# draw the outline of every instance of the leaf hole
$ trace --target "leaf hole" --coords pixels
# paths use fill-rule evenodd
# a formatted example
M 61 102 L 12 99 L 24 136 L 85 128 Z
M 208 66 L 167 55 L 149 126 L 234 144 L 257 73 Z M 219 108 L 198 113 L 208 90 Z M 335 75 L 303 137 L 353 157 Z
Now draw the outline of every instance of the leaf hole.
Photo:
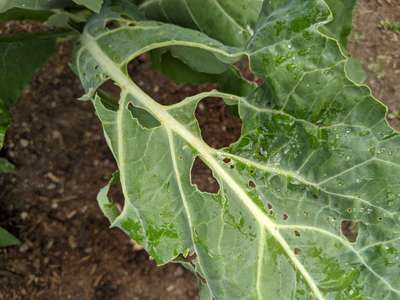
M 199 157 L 196 157 L 191 170 L 191 183 L 197 186 L 198 189 L 203 192 L 214 193 L 214 194 L 218 193 L 220 187 L 211 170 Z
M 249 57 L 245 57 L 238 62 L 235 65 L 239 71 L 242 77 L 251 82 L 255 83 L 259 86 L 263 84 L 264 81 L 256 76 L 251 69 L 250 62 L 248 58 Z
M 138 107 L 136 107 L 131 103 L 129 103 L 128 108 L 130 110 L 132 117 L 138 120 L 138 121 L 143 127 L 151 129 L 152 128 L 158 127 L 161 125 L 159 121 L 152 115 L 146 110 Z
M 110 20 L 106 22 L 105 27 L 110 30 L 113 30 L 118 28 L 121 27 L 121 23 L 119 21 L 115 20 Z
M 200 101 L 196 109 L 196 118 L 198 121 L 200 127 L 203 140 L 210 146 L 216 149 L 228 146 L 240 139 L 242 122 L 238 115 L 238 107 L 235 105 L 227 105 L 221 98 L 207 98 Z
M 117 181 L 110 185 L 110 188 L 107 195 L 110 201 L 116 206 L 119 211 L 122 211 L 124 206 L 124 198 L 120 181 L 119 182 L 119 178 Z
M 100 97 L 103 104 L 108 109 L 116 111 L 118 108 L 118 104 L 121 92 L 121 91 L 120 87 L 112 80 L 110 79 L 106 81 L 96 90 L 98 96 Z
M 256 189 L 256 185 L 254 181 L 250 180 L 248 183 L 248 185 L 249 187 L 254 189 L 255 187 Z
M 271 214 L 273 214 L 273 206 L 269 203 L 267 203 L 268 212 Z
M 106 93 L 110 96 L 116 99 L 119 99 L 121 92 L 121 88 L 111 79 L 109 79 L 103 83 L 98 89 L 98 91 L 102 91 Z
M 231 159 L 229 158 L 224 158 L 223 161 L 224 163 L 229 164 L 231 161 Z
M 296 230 L 295 229 L 294 233 L 296 237 L 300 237 L 300 232 Z
M 359 228 L 358 222 L 356 222 L 349 220 L 343 220 L 341 223 L 341 231 L 348 241 L 352 243 L 356 242 L 358 236 L 358 232 Z
M 127 65 L 128 72 L 132 80 L 144 91 L 160 104 L 169 105 L 178 103 L 188 97 L 196 95 L 202 92 L 210 91 L 216 88 L 216 85 L 212 84 L 202 84 L 198 85 L 186 84 L 180 84 L 170 79 L 161 73 L 158 69 L 154 67 L 148 54 L 144 54 L 133 60 Z
M 287 220 L 289 217 L 287 213 L 284 213 L 282 217 L 284 219 L 282 220 Z
M 301 255 L 301 249 L 297 248 L 294 248 L 294 254 L 298 256 Z

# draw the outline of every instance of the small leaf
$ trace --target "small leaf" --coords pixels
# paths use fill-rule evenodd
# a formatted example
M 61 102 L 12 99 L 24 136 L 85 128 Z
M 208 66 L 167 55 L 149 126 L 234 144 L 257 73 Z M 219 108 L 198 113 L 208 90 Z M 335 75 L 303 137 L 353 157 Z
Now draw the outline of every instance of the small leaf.
M 56 37 L 60 35 L 59 33 L 55 34 L 51 33 L 47 34 L 34 33 L 30 34 L 24 34 L 4 35 L 0 36 L 0 60 L 3 62 L 0 65 L 0 149 L 2 149 L 6 130 L 10 122 L 9 110 L 15 103 L 21 94 L 23 89 L 31 79 L 35 70 L 45 63 L 48 57 L 54 51 Z M 0 172 L 8 172 L 12 170 L 10 163 L 6 162 L 2 159 L 0 162 Z
M 9 173 L 13 171 L 14 171 L 15 167 L 8 161 L 6 159 L 0 158 L 0 174 L 3 173 Z
M 24 34 L 4 35 L 0 36 L 0 58 L 3 63 L 0 67 L 0 99 L 5 105 L 9 106 L 15 103 L 25 86 L 30 80 L 38 67 L 45 63 L 50 54 L 54 51 L 56 38 L 60 34 L 34 33 Z
M 20 241 L 4 229 L 0 227 L 0 248 L 4 247 L 15 246 L 20 244 Z

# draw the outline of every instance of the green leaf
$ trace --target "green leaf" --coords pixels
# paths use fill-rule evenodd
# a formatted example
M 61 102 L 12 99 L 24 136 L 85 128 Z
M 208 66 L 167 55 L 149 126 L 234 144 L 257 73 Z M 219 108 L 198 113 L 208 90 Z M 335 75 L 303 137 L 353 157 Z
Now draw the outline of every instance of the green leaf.
M 0 248 L 4 247 L 15 246 L 20 244 L 20 241 L 8 232 L 2 228 L 0 226 Z
M 26 10 L 47 10 L 59 8 L 63 8 L 71 2 L 68 0 L 3 0 L 0 4 L 0 13 L 2 13 L 10 9 L 14 8 L 18 8 Z
M 17 8 L 13 8 L 1 14 L 0 15 L 0 22 L 14 21 L 19 20 L 28 20 L 45 21 L 53 14 L 51 11 L 43 10 L 32 10 Z
M 27 85 L 36 69 L 40 67 L 47 59 L 54 49 L 56 37 L 61 33 L 53 34 L 43 34 L 35 33 L 33 34 L 26 34 L 4 35 L 0 36 L 0 57 L 1 61 L 0 66 L 0 149 L 2 148 L 6 131 L 10 123 L 9 109 L 13 106 L 21 94 L 23 88 Z M 0 173 L 13 171 L 12 165 L 3 159 L 0 159 Z
M 365 82 L 367 78 L 367 76 L 364 70 L 362 65 L 358 60 L 353 58 L 349 58 L 345 66 L 345 69 L 349 78 L 355 82 L 361 84 Z
M 322 28 L 325 33 L 336 39 L 346 48 L 347 46 L 347 38 L 351 31 L 352 27 L 352 14 L 357 0 L 325 0 L 326 4 L 328 5 L 331 10 L 333 14 L 333 20 L 327 24 Z
M 149 18 L 200 30 L 206 33 L 210 36 L 230 45 L 242 46 L 246 45 L 253 32 L 257 18 L 261 10 L 263 0 L 238 0 L 234 1 L 220 0 L 209 0 L 205 1 L 189 0 L 146 0 L 139 6 Z M 326 33 L 339 40 L 345 48 L 347 44 L 347 37 L 351 30 L 352 13 L 357 0 L 325 0 L 333 14 L 334 18 L 332 21 L 321 27 Z M 278 30 L 280 25 L 275 28 Z
M 102 6 L 103 2 L 103 0 L 72 0 L 77 4 L 85 6 L 95 12 L 99 12 Z
M 99 191 L 97 198 L 98 203 L 103 213 L 108 219 L 110 223 L 114 222 L 114 221 L 120 213 L 118 209 L 113 202 L 109 199 L 108 194 L 112 185 L 114 185 L 119 181 L 119 177 L 118 173 L 114 173 L 109 183 Z
M 0 174 L 3 173 L 9 173 L 13 171 L 14 171 L 14 166 L 8 161 L 6 159 L 0 158 Z
M 153 65 L 169 78 L 179 83 L 190 84 L 217 83 L 218 87 L 221 91 L 232 93 L 243 96 L 249 95 L 256 85 L 244 79 L 235 67 L 230 66 L 229 69 L 221 74 L 209 74 L 196 71 L 184 63 L 179 59 L 175 58 L 167 51 L 161 51 L 153 51 L 151 54 Z
M 3 34 L 0 38 L 0 57 L 2 62 L 0 65 L 0 100 L 8 106 L 12 105 L 19 97 L 23 89 L 32 77 L 36 69 L 46 62 L 48 57 L 54 50 L 56 37 L 60 35 L 59 33 L 31 33 L 25 34 L 17 34 L 8 36 Z
M 87 25 L 75 58 L 76 69 L 89 97 L 104 82 L 110 78 L 122 89 L 118 110 L 113 110 L 104 105 L 99 97 L 94 97 L 93 102 L 104 129 L 107 141 L 117 162 L 125 202 L 122 212 L 114 219 L 112 226 L 119 227 L 144 246 L 159 265 L 169 262 L 181 255 L 195 254 L 195 270 L 208 286 L 203 295 L 217 299 L 400 299 L 400 258 L 400 164 L 400 134 L 389 127 L 385 119 L 386 107 L 372 97 L 369 89 L 350 80 L 345 70 L 348 59 L 341 50 L 338 41 L 322 32 L 322 27 L 332 22 L 332 14 L 326 2 L 321 0 L 272 0 L 264 2 L 254 35 L 244 47 L 232 47 L 199 32 L 169 24 L 137 20 L 119 24 L 118 28 L 110 29 L 105 26 L 111 20 L 120 21 L 122 16 L 107 8 Z M 246 97 L 214 91 L 190 97 L 175 105 L 162 106 L 141 90 L 126 73 L 127 63 L 149 50 L 172 46 L 189 47 L 206 50 L 227 62 L 248 56 L 253 72 L 266 82 Z M 243 124 L 241 139 L 229 147 L 217 150 L 209 147 L 203 140 L 194 113 L 199 101 L 207 97 L 221 97 L 229 104 L 237 103 Z M 200 192 L 191 182 L 191 168 L 196 157 L 200 157 L 212 171 L 221 189 L 215 194 Z M 146 111 L 161 124 L 150 128 L 131 113 L 132 106 Z M 199 14 L 206 12 L 205 5 L 197 8 Z
M 220 74 L 226 71 L 229 67 L 229 65 L 221 61 L 217 58 L 211 53 L 203 50 L 190 47 L 170 47 L 169 49 L 172 56 L 179 59 L 184 63 L 194 70 L 204 73 L 213 74 Z
M 200 1 L 196 0 L 146 0 L 140 5 L 140 9 L 144 11 L 147 17 L 150 19 L 158 20 L 200 30 L 212 37 L 232 46 L 244 46 L 252 36 L 258 14 L 262 5 L 263 0 L 204 0 Z
M 10 122 L 10 117 L 8 109 L 6 105 L 0 100 L 0 150 L 3 146 L 3 142 L 5 137 L 6 129 L 8 126 Z

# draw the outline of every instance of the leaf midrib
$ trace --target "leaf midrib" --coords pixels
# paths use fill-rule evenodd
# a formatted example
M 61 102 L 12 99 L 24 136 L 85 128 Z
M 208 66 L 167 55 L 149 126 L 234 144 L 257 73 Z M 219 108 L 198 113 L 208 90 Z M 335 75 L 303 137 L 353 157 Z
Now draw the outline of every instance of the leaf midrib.
M 301 274 L 316 298 L 320 300 L 325 300 L 316 283 L 304 266 L 296 256 L 294 252 L 281 234 L 278 227 L 253 201 L 234 179 L 226 172 L 213 155 L 214 151 L 202 141 L 196 137 L 190 132 L 180 123 L 170 115 L 164 107 L 156 102 L 139 88 L 132 80 L 117 67 L 114 63 L 102 50 L 98 45 L 95 38 L 91 36 L 88 32 L 84 32 L 81 39 L 83 47 L 87 49 L 105 72 L 124 90 L 130 93 L 154 115 L 163 126 L 174 132 L 182 138 L 196 150 L 198 151 L 199 155 L 208 166 L 231 188 L 257 221 L 261 225 L 269 232 L 280 245 L 295 267 Z

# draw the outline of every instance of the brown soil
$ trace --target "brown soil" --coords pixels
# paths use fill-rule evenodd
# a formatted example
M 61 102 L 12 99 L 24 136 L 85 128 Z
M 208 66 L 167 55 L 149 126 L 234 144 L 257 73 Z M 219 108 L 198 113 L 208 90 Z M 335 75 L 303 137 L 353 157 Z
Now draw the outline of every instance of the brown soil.
M 368 77 L 367 82 L 376 97 L 381 100 L 389 107 L 390 111 L 389 117 L 391 124 L 398 128 L 400 124 L 399 120 L 400 114 L 400 32 L 396 32 L 382 29 L 381 22 L 386 20 L 395 21 L 400 21 L 400 4 L 399 0 L 359 0 L 354 17 L 354 29 L 351 35 L 349 47 L 352 54 L 361 61 Z
M 0 299 L 68 299 L 79 300 L 182 299 L 197 299 L 198 291 L 193 276 L 178 265 L 156 266 L 143 251 L 138 250 L 119 230 L 110 230 L 95 201 L 97 191 L 103 186 L 116 167 L 102 136 L 101 128 L 90 104 L 76 100 L 82 93 L 79 82 L 67 66 L 71 50 L 70 45 L 61 45 L 48 64 L 39 71 L 13 111 L 13 123 L 8 133 L 5 153 L 17 166 L 16 174 L 0 176 L 0 225 L 8 229 L 23 241 L 22 246 L 0 250 Z M 380 20 L 400 20 L 400 10 L 396 0 L 362 0 L 358 6 L 350 49 L 362 62 L 368 74 L 368 81 L 376 95 L 388 104 L 392 112 L 400 110 L 400 58 L 400 34 L 380 29 Z M 205 140 L 214 147 L 220 147 L 234 141 L 240 133 L 240 121 L 229 114 L 221 101 L 206 100 L 198 107 L 197 116 L 202 127 Z M 172 85 L 158 74 L 149 69 L 149 62 L 144 58 L 130 66 L 135 78 L 143 88 L 161 102 L 170 103 L 192 94 L 212 88 L 206 85 L 199 87 Z M 195 169 L 194 182 L 203 188 L 217 189 L 209 171 L 198 163 Z M 395 112 L 392 117 L 395 123 Z

